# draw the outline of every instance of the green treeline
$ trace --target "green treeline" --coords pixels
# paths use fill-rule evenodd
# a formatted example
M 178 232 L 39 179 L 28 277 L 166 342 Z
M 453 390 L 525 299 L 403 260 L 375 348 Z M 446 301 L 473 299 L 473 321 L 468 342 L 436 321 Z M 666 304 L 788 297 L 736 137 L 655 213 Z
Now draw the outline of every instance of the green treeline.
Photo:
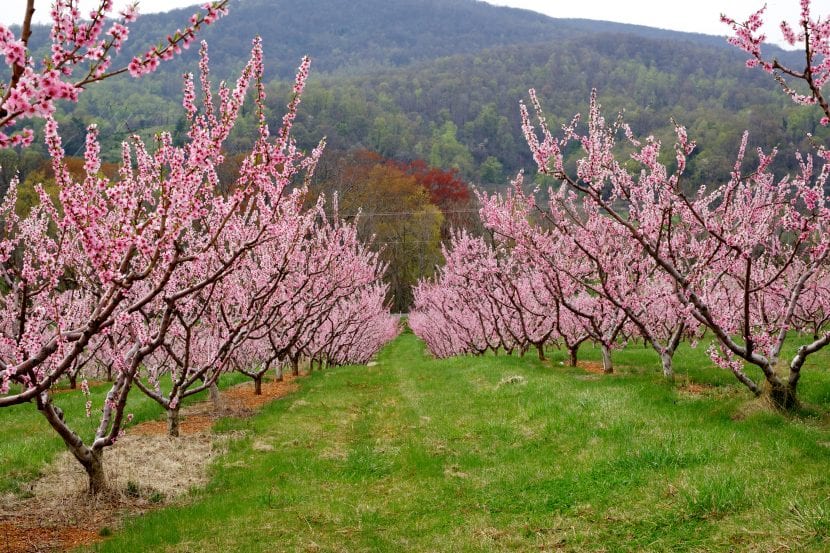
M 728 177 L 743 129 L 751 129 L 751 145 L 783 150 L 774 168 L 782 173 L 795 167 L 794 149 L 810 149 L 805 134 L 812 133 L 825 142 L 827 131 L 818 125 L 819 113 L 795 107 L 759 72 L 742 69 L 744 57 L 719 38 L 596 21 L 553 19 L 527 11 L 496 7 L 474 0 L 356 0 L 345 3 L 335 0 L 232 1 L 230 15 L 202 35 L 210 44 L 211 64 L 216 80 L 237 71 L 247 58 L 250 37 L 260 34 L 265 41 L 269 115 L 276 125 L 290 94 L 291 76 L 303 53 L 313 56 L 312 75 L 295 133 L 302 147 L 310 148 L 326 135 L 331 157 L 362 148 L 402 162 L 420 158 L 437 167 L 458 170 L 466 180 L 489 187 L 501 186 L 519 170 L 534 168 L 521 133 L 517 104 L 535 86 L 554 125 L 567 122 L 576 112 L 585 112 L 591 88 L 597 88 L 606 113 L 622 111 L 637 135 L 652 134 L 667 141 L 666 158 L 671 159 L 672 118 L 685 125 L 700 146 L 690 165 L 689 187 Z M 163 129 L 182 137 L 181 72 L 197 70 L 195 45 L 181 58 L 163 66 L 158 74 L 140 80 L 116 79 L 95 85 L 77 105 L 63 105 L 60 120 L 67 155 L 81 155 L 86 124 L 97 122 L 108 159 L 118 161 L 120 142 L 135 132 L 148 137 Z M 139 18 L 122 59 L 152 42 L 159 29 L 175 28 L 193 9 L 185 9 Z M 231 155 L 249 145 L 255 127 L 254 114 L 249 105 L 229 145 Z M 4 160 L 3 181 L 14 167 L 24 171 L 33 164 L 28 160 Z M 46 37 L 43 27 L 35 30 L 34 45 Z M 794 55 L 778 50 L 782 58 Z
M 731 51 L 685 42 L 665 42 L 628 35 L 597 35 L 587 39 L 497 48 L 353 77 L 326 75 L 314 77 L 307 90 L 295 134 L 302 147 L 312 148 L 323 135 L 328 138 L 329 156 L 355 149 L 367 149 L 398 160 L 423 159 L 441 169 L 457 168 L 467 180 L 489 186 L 500 185 L 522 168 L 531 169 L 533 164 L 521 134 L 518 105 L 530 87 L 536 87 L 554 124 L 567 123 L 576 112 L 585 112 L 591 88 L 596 88 L 607 114 L 622 110 L 637 135 L 651 134 L 672 141 L 672 118 L 686 126 L 699 147 L 690 167 L 690 186 L 728 178 L 743 129 L 751 129 L 751 145 L 782 150 L 775 169 L 783 173 L 795 167 L 794 149 L 808 150 L 807 132 L 826 140 L 827 131 L 818 125 L 819 113 L 795 107 L 758 72 L 742 69 Z M 118 158 L 120 141 L 137 132 L 148 136 L 166 128 L 181 136 L 183 128 L 179 81 L 160 75 L 140 82 L 123 79 L 102 83 L 83 96 L 79 104 L 66 106 L 60 120 L 68 155 L 82 154 L 85 124 L 97 122 L 107 155 L 112 161 Z M 290 83 L 277 79 L 268 85 L 268 112 L 276 123 L 290 94 Z M 248 107 L 229 144 L 230 153 L 243 150 L 251 141 L 256 114 Z

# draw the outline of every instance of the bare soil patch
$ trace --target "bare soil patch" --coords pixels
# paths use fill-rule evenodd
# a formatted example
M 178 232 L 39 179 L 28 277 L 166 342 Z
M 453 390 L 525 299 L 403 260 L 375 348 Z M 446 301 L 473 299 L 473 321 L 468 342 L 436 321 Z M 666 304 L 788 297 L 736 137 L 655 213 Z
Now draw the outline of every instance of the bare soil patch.
M 9 494 L 0 498 L 0 553 L 19 553 L 61 551 L 92 544 L 103 539 L 101 530 L 116 528 L 125 516 L 140 514 L 168 503 L 192 489 L 207 484 L 207 465 L 224 452 L 231 436 L 211 434 L 211 428 L 217 417 L 249 417 L 266 403 L 285 396 L 298 388 L 295 378 L 287 375 L 282 382 L 263 382 L 261 395 L 255 395 L 253 382 L 244 383 L 220 393 L 218 405 L 207 400 L 181 409 L 180 438 L 169 438 L 166 420 L 148 421 L 129 428 L 116 444 L 105 452 L 105 461 L 112 492 L 102 497 L 90 497 L 85 493 L 86 476 L 79 464 L 68 452 L 61 454 L 45 471 L 44 475 L 30 485 L 25 498 Z
M 587 372 L 594 374 L 605 375 L 615 373 L 605 373 L 603 368 L 602 363 L 594 361 L 577 361 L 577 367 L 582 369 Z
M 294 391 L 298 388 L 295 377 L 287 374 L 282 382 L 272 381 L 262 382 L 262 395 L 255 395 L 253 382 L 245 383 L 229 389 L 222 395 L 222 401 L 228 403 L 227 407 L 236 410 L 244 409 L 251 410 L 255 410 L 275 399 L 281 398 Z
M 215 418 L 207 415 L 191 415 L 185 414 L 183 419 L 180 421 L 179 430 L 181 436 L 190 436 L 196 434 L 203 434 L 209 432 Z M 167 421 L 162 420 L 144 422 L 131 428 L 127 431 L 129 436 L 150 436 L 167 435 L 168 431 Z
M 26 528 L 8 523 L 0 522 L 0 553 L 15 553 L 21 551 L 42 551 L 46 549 L 61 550 L 66 550 L 93 543 L 98 537 L 97 532 L 75 527 L 51 528 L 40 527 Z

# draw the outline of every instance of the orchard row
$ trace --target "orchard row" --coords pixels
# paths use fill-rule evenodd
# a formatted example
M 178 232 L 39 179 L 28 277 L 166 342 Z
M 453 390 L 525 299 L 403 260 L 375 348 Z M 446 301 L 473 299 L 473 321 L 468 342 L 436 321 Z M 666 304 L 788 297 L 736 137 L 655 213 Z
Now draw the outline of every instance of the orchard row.
M 235 369 L 254 379 L 258 392 L 265 371 L 289 365 L 296 374 L 301 357 L 317 365 L 365 362 L 399 330 L 387 307 L 384 268 L 376 253 L 358 239 L 355 223 L 342 220 L 320 201 L 308 206 L 307 185 L 325 144 L 308 154 L 299 151 L 290 134 L 308 74 L 310 60 L 304 59 L 297 75 L 292 100 L 276 134 L 272 136 L 264 116 L 263 60 L 260 39 L 254 41 L 251 56 L 235 85 L 211 86 L 207 45 L 202 46 L 198 90 L 192 75 L 185 75 L 183 105 L 188 123 L 187 140 L 177 146 L 169 133 L 160 133 L 150 146 L 137 137 L 124 143 L 119 173 L 115 180 L 103 176 L 95 126 L 88 130 L 83 177 L 78 179 L 67 168 L 52 101 L 60 98 L 75 99 L 88 82 L 127 70 L 137 77 L 191 42 L 197 28 L 223 14 L 225 2 L 209 4 L 191 19 L 191 26 L 170 36 L 166 47 L 157 47 L 122 70 L 109 71 L 110 53 L 119 49 L 135 12 L 131 8 L 105 32 L 104 23 L 113 3 L 106 0 L 84 21 L 74 1 L 64 0 L 53 6 L 52 55 L 39 72 L 26 49 L 31 9 L 19 41 L 4 27 L 0 46 L 12 75 L 3 100 L 3 127 L 17 132 L 0 139 L 25 145 L 32 132 L 19 128 L 21 116 L 45 117 L 45 135 L 59 193 L 54 199 L 38 186 L 39 203 L 23 217 L 15 210 L 18 187 L 14 182 L 0 207 L 0 273 L 3 279 L 0 307 L 0 407 L 28 404 L 41 413 L 87 472 L 91 494 L 107 489 L 103 452 L 118 439 L 130 417 L 126 410 L 129 393 L 145 393 L 167 410 L 170 434 L 178 435 L 178 413 L 184 399 L 214 385 L 221 374 Z M 87 415 L 100 419 L 93 437 L 82 437 L 53 400 L 52 390 L 63 379 L 80 380 L 87 394 L 86 374 L 108 374 L 112 383 L 103 405 L 87 404 Z M 252 97 L 259 117 L 258 133 L 231 186 L 221 188 L 217 171 L 224 161 L 223 148 L 246 100 Z M 73 81 L 72 68 L 87 65 L 86 74 Z
M 676 143 L 668 154 L 654 137 L 637 139 L 622 118 L 606 121 L 593 94 L 586 124 L 577 116 L 554 136 L 534 92 L 530 94 L 536 122 L 522 104 L 524 134 L 540 170 L 561 185 L 550 189 L 547 202 L 539 206 L 533 194 L 523 193 L 521 174 L 507 196 L 480 196 L 482 221 L 493 237 L 491 241 L 457 234 L 446 251 L 447 263 L 434 280 L 419 283 L 411 324 L 436 355 L 443 356 L 502 348 L 522 350 L 557 342 L 569 349 L 574 363 L 578 345 L 588 338 L 602 345 L 606 370 L 611 370 L 610 353 L 621 335 L 637 335 L 650 343 L 661 357 L 664 375 L 672 377 L 672 357 L 681 339 L 694 339 L 707 329 L 715 338 L 708 355 L 756 395 L 766 395 L 781 409 L 797 404 L 797 387 L 807 358 L 830 343 L 830 209 L 826 197 L 829 151 L 817 144 L 818 166 L 812 157 L 798 157 L 800 172 L 778 179 L 769 168 L 777 152 L 757 152 L 756 162 L 746 160 L 747 139 L 745 135 L 729 182 L 706 184 L 690 195 L 684 185 L 686 166 L 696 147 L 684 128 L 676 123 Z M 802 0 L 799 26 L 782 25 L 787 41 L 804 47 L 807 63 L 803 71 L 763 58 L 762 9 L 740 24 L 723 16 L 736 35 L 729 40 L 753 56 L 747 64 L 769 71 L 796 103 L 820 107 L 824 124 L 830 123 L 830 109 L 821 91 L 830 76 L 830 27 L 825 19 L 811 17 L 809 0 Z M 799 332 L 812 337 L 790 358 L 783 358 L 784 345 Z M 756 380 L 744 369 L 747 364 L 759 368 L 763 378 Z M 566 152 L 582 152 L 576 164 L 567 163 Z

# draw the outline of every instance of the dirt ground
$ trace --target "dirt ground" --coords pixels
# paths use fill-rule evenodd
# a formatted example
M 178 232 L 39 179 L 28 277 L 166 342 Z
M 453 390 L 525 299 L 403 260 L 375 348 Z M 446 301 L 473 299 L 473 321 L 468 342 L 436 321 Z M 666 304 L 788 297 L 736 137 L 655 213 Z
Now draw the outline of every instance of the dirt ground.
M 92 498 L 85 493 L 86 477 L 81 467 L 68 452 L 61 454 L 27 490 L 24 497 L 9 494 L 0 497 L 0 553 L 29 553 L 67 550 L 100 541 L 117 527 L 125 516 L 138 514 L 168 504 L 191 489 L 207 484 L 207 468 L 214 458 L 224 452 L 231 436 L 214 434 L 210 431 L 214 421 L 221 417 L 245 417 L 253 414 L 266 403 L 285 396 L 297 389 L 297 384 L 289 374 L 283 382 L 263 382 L 262 395 L 256 397 L 252 381 L 221 392 L 218 406 L 209 400 L 182 409 L 179 439 L 168 437 L 166 420 L 148 421 L 129 428 L 116 444 L 105 452 L 105 461 L 112 492 L 104 496 Z
M 606 374 L 603 368 L 602 363 L 593 361 L 580 361 L 576 362 L 578 367 L 590 373 L 604 375 Z

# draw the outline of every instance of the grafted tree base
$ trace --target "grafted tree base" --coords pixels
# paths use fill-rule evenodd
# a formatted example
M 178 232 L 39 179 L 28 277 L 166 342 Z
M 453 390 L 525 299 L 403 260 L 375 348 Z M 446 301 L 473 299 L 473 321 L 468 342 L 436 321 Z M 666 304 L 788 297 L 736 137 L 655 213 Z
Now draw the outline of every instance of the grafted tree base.
M 762 397 L 775 409 L 781 411 L 791 411 L 796 409 L 800 406 L 795 389 L 787 385 L 775 386 L 769 384 L 766 388 Z
M 603 374 L 614 374 L 610 348 L 609 347 L 602 345 L 602 356 Z
M 221 395 L 217 384 L 215 382 L 210 385 L 209 390 L 209 396 L 212 403 L 215 409 L 220 409 L 222 405 Z
M 674 382 L 673 361 L 672 356 L 669 352 L 664 352 L 660 354 L 661 358 L 661 364 L 663 375 L 666 380 L 670 382 Z
M 568 348 L 568 366 L 573 367 L 577 367 L 578 357 L 578 347 Z
M 89 478 L 88 494 L 93 495 L 98 495 L 107 492 L 109 488 L 103 466 L 103 464 L 100 460 L 85 467 Z
M 103 459 L 103 450 L 97 451 L 88 448 L 76 449 L 70 448 L 70 450 L 83 467 L 88 477 L 88 486 L 87 493 L 92 496 L 98 496 L 109 491 L 109 487 L 104 468 Z
M 174 409 L 168 409 L 167 413 L 168 433 L 170 437 L 180 437 L 180 425 L 179 408 Z

